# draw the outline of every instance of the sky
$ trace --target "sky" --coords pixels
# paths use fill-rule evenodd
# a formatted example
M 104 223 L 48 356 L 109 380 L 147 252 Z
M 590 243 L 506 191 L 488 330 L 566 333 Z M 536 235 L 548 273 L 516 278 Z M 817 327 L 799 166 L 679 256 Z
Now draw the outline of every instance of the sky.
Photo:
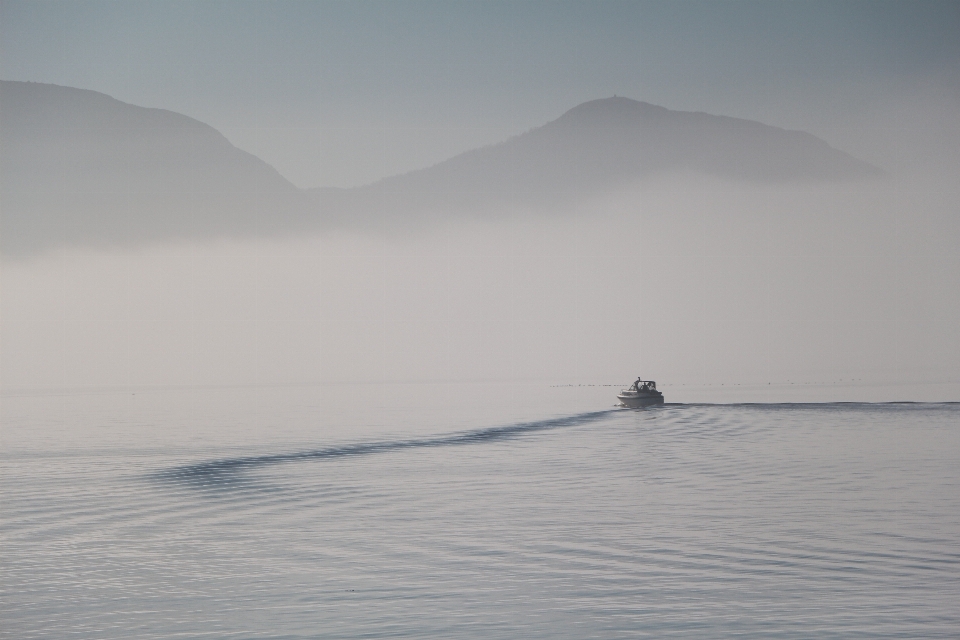
M 641 373 L 665 385 L 670 401 L 843 400 L 957 400 L 960 387 L 960 255 L 960 4 L 953 2 L 58 2 L 0 0 L 0 78 L 88 88 L 138 106 L 170 109 L 207 123 L 301 188 L 357 186 L 423 167 L 541 126 L 582 102 L 617 94 L 678 110 L 701 111 L 806 131 L 888 172 L 883 182 L 781 186 L 682 180 L 605 194 L 562 211 L 498 211 L 486 221 L 450 215 L 447 223 L 395 235 L 344 231 L 302 238 L 201 240 L 104 250 L 79 247 L 3 264 L 0 387 L 7 389 L 427 380 L 536 380 L 545 384 L 630 382 Z M 750 393 L 707 396 L 702 390 L 718 385 L 755 385 Z M 782 389 L 798 381 L 813 385 L 794 395 L 758 395 L 757 389 Z
M 923 136 L 923 115 L 909 128 L 902 115 L 919 113 L 917 102 L 939 119 L 955 116 L 960 84 L 960 6 L 955 2 L 452 2 L 298 2 L 30 1 L 4 0 L 0 6 L 0 78 L 51 83 L 99 91 L 128 103 L 177 111 L 216 127 L 235 145 L 264 159 L 299 187 L 353 186 L 430 165 L 474 147 L 495 143 L 545 123 L 584 101 L 619 94 L 672 108 L 754 119 L 775 126 L 809 131 L 854 154 L 873 161 L 891 150 L 877 147 L 875 128 L 897 122 L 906 137 Z

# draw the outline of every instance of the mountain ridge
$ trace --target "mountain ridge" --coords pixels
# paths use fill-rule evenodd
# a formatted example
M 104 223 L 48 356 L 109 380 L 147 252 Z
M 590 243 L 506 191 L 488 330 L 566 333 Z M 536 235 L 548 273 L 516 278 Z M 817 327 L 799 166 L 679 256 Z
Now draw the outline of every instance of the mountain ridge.
M 346 220 L 368 216 L 386 199 L 395 204 L 393 215 L 388 212 L 378 218 L 411 217 L 424 212 L 457 209 L 477 210 L 508 206 L 551 207 L 672 172 L 762 183 L 841 181 L 881 176 L 884 172 L 837 149 L 812 134 L 774 127 L 753 121 L 698 112 L 675 111 L 653 104 L 616 96 L 579 104 L 552 121 L 499 143 L 467 151 L 434 165 L 350 189 L 319 188 L 310 190 L 329 218 Z
M 680 123 L 687 125 L 695 124 L 700 126 L 722 124 L 731 132 L 758 134 L 774 134 L 785 140 L 802 143 L 833 156 L 830 160 L 835 167 L 803 167 L 803 173 L 762 176 L 739 176 L 744 178 L 817 179 L 844 179 L 883 175 L 882 170 L 832 147 L 826 142 L 810 133 L 768 125 L 755 121 L 697 111 L 693 112 L 672 110 L 651 103 L 615 96 L 616 97 L 592 100 L 573 107 L 554 120 L 499 142 L 466 151 L 427 167 L 385 177 L 371 183 L 352 188 L 362 189 L 435 169 L 466 156 L 473 156 L 542 136 L 546 132 L 566 128 L 568 133 L 579 128 L 578 133 L 605 131 L 621 135 L 624 130 L 639 129 L 645 126 L 658 127 Z M 719 175 L 724 173 L 719 166 L 708 172 Z M 642 121 L 651 118 L 656 120 L 646 126 Z M 734 177 L 735 171 L 728 170 L 727 177 Z M 647 133 L 656 133 L 651 127 Z M 315 191 L 324 187 L 307 190 Z M 656 135 L 653 140 L 660 141 Z M 835 168 L 840 171 L 828 171 Z
M 314 206 L 302 192 L 255 155 L 234 147 L 218 130 L 188 116 L 167 110 L 130 105 L 99 92 L 47 84 L 4 81 L 0 85 L 0 194 L 2 209 L 0 247 L 4 255 L 27 255 L 60 245 L 111 246 L 180 238 L 211 238 L 269 232 L 303 224 L 307 212 Z
M 352 188 L 298 189 L 267 163 L 234 145 L 214 127 L 173 111 L 132 105 L 98 92 L 49 84 L 2 81 L 0 85 L 0 195 L 2 207 L 0 249 L 4 255 L 27 255 L 60 245 L 107 246 L 168 240 L 286 234 L 390 220 L 399 226 L 454 216 L 461 212 L 490 215 L 519 206 L 553 210 L 559 205 L 672 172 L 764 183 L 852 180 L 881 175 L 881 170 L 833 148 L 813 135 L 731 117 L 680 111 L 622 97 L 604 98 L 579 104 L 550 122 L 499 142 L 467 151 L 436 164 Z

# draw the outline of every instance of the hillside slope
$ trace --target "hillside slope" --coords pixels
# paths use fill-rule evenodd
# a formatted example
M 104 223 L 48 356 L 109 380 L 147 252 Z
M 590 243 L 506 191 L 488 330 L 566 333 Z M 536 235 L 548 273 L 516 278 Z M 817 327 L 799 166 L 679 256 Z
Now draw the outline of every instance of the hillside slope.
M 107 245 L 175 238 L 207 238 L 221 235 L 256 234 L 284 228 L 300 220 L 309 203 L 303 193 L 262 160 L 233 146 L 224 136 L 206 124 L 170 111 L 132 106 L 97 92 L 44 84 L 3 81 L 0 87 L 0 203 L 2 210 L 0 242 L 5 255 L 29 254 L 59 244 Z
M 496 205 L 552 206 L 667 173 L 681 173 L 763 183 L 851 180 L 881 175 L 881 170 L 835 149 L 811 134 L 781 129 L 746 120 L 700 113 L 675 111 L 622 97 L 589 101 L 570 110 L 555 121 L 496 145 L 470 151 L 433 166 L 351 190 L 325 189 L 311 190 L 331 214 L 357 215 L 386 206 L 399 214 L 418 209 L 481 209 Z
M 181 114 L 129 105 L 97 92 L 44 84 L 3 81 L 0 85 L 0 246 L 3 256 L 25 256 L 58 246 L 102 246 L 140 244 L 169 240 L 286 234 L 344 225 L 366 228 L 399 227 L 466 214 L 494 216 L 517 206 L 553 211 L 557 206 L 672 172 L 762 183 L 840 181 L 880 175 L 881 171 L 834 148 L 812 135 L 733 118 L 677 111 L 618 97 L 582 103 L 554 121 L 501 143 L 467 152 L 436 165 L 352 189 L 298 189 L 262 160 L 237 148 L 212 127 Z

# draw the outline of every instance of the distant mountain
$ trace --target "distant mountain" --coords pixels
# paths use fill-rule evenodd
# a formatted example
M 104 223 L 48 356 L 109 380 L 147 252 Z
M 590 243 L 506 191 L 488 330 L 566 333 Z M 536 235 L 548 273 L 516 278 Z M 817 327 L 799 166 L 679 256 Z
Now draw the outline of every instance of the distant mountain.
M 353 189 L 299 190 L 269 165 L 234 146 L 214 128 L 178 113 L 129 105 L 101 93 L 46 84 L 1 81 L 0 86 L 0 248 L 4 255 L 29 255 L 54 246 L 136 244 L 172 239 L 289 233 L 335 225 L 367 225 L 375 221 L 402 225 L 469 212 L 489 216 L 515 205 L 547 208 L 666 173 L 679 172 L 758 182 L 846 180 L 879 175 L 881 171 L 834 148 L 814 136 L 739 119 L 670 110 L 650 104 L 618 97 L 583 103 L 548 124 L 495 145 L 470 151 L 430 167 Z
M 879 169 L 832 147 L 811 134 L 772 127 L 752 121 L 703 113 L 675 111 L 620 96 L 583 103 L 550 123 L 496 145 L 469 151 L 436 165 L 354 189 L 316 189 L 311 192 L 322 201 L 329 216 L 351 216 L 389 208 L 389 212 L 407 214 L 416 210 L 487 209 L 495 205 L 555 205 L 665 174 L 677 172 L 756 182 L 838 181 L 883 175 Z
M 305 212 L 314 204 L 274 169 L 251 154 L 238 149 L 211 126 L 170 111 L 132 106 L 97 92 L 46 84 L 3 81 L 0 86 L 0 247 L 5 255 L 28 254 L 60 244 L 108 245 L 146 242 L 172 238 L 207 238 L 221 235 L 256 234 L 287 228 L 303 222 Z

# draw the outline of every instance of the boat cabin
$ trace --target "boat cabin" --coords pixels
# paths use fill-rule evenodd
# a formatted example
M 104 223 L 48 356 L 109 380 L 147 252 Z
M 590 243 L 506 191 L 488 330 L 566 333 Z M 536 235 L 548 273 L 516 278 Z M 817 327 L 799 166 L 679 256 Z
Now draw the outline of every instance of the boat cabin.
M 656 392 L 656 381 L 645 381 L 639 378 L 631 385 L 629 390 L 639 392 Z

